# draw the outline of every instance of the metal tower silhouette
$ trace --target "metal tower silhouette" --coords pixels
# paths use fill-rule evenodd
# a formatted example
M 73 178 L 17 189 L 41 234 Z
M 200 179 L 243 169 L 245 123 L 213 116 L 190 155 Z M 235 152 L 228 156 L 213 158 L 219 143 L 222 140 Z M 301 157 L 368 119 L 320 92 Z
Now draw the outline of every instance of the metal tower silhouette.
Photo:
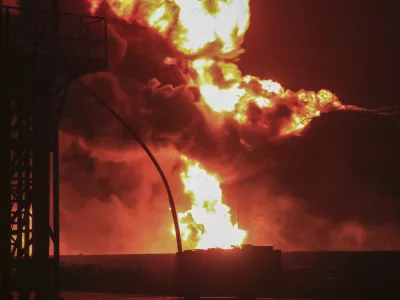
M 35 293 L 37 299 L 47 299 L 55 297 L 57 290 L 59 258 L 59 209 L 58 146 L 58 120 L 72 78 L 107 69 L 107 25 L 105 19 L 64 13 L 60 13 L 58 1 L 43 1 L 22 1 L 20 7 L 0 6 L 0 111 L 0 281 L 1 285 L 0 299 L 8 299 L 11 290 L 18 291 L 21 299 L 26 297 L 31 293 Z

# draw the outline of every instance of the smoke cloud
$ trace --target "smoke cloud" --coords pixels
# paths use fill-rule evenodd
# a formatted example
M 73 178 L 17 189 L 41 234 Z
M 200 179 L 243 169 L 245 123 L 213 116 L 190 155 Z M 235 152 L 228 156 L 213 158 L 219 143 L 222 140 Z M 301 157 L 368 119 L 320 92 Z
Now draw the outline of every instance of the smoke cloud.
M 164 58 L 178 56 L 166 41 L 150 29 L 134 23 L 128 24 L 114 21 L 109 26 L 110 72 L 87 75 L 82 80 L 120 114 L 151 148 L 164 170 L 171 185 L 179 211 L 187 210 L 189 203 L 179 179 L 180 165 L 179 155 L 184 154 L 199 161 L 222 179 L 225 202 L 232 207 L 232 213 L 242 228 L 249 231 L 248 243 L 276 245 L 284 250 L 359 249 L 399 248 L 397 219 L 400 207 L 395 201 L 400 192 L 393 179 L 381 184 L 376 178 L 397 169 L 400 164 L 387 161 L 388 153 L 378 153 L 386 148 L 381 145 L 394 142 L 383 138 L 381 133 L 400 124 L 397 120 L 365 115 L 343 113 L 320 117 L 302 137 L 275 138 L 274 130 L 264 130 L 254 126 L 240 126 L 234 121 L 216 116 L 200 103 L 198 91 L 186 82 L 184 63 L 166 66 Z M 163 252 L 174 252 L 176 247 L 174 237 L 171 233 L 172 220 L 164 187 L 154 167 L 133 139 L 108 112 L 78 86 L 73 83 L 60 125 L 61 201 L 61 250 L 63 254 Z M 283 104 L 280 109 L 266 114 L 277 122 L 286 117 L 287 108 Z M 85 9 L 81 2 L 69 5 L 76 11 Z M 254 108 L 254 118 L 260 113 Z

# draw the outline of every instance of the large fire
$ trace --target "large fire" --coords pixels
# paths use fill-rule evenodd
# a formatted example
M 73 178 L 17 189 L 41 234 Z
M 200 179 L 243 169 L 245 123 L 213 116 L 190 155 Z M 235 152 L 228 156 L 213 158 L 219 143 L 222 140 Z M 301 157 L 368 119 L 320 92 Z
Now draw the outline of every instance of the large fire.
M 222 200 L 223 196 L 218 177 L 210 174 L 197 162 L 191 160 L 182 155 L 182 160 L 185 164 L 185 168 L 181 173 L 181 179 L 185 189 L 185 193 L 191 197 L 192 201 L 192 206 L 188 211 L 178 214 L 182 238 L 186 247 L 191 248 L 205 249 L 216 247 L 225 249 L 235 246 L 240 246 L 246 237 L 246 232 L 238 228 L 238 224 L 232 224 L 230 209 Z M 172 232 L 175 232 L 172 227 Z
M 172 44 L 177 54 L 175 58 L 165 57 L 165 64 L 173 64 L 181 60 L 185 61 L 188 68 L 186 75 L 190 84 L 197 87 L 202 97 L 201 102 L 208 113 L 233 118 L 240 124 L 248 124 L 269 130 L 268 116 L 278 111 L 281 106 L 290 107 L 290 112 L 279 127 L 278 135 L 300 134 L 314 118 L 325 112 L 344 108 L 335 95 L 327 90 L 316 92 L 305 91 L 293 92 L 285 89 L 278 83 L 272 80 L 265 80 L 249 75 L 243 75 L 235 62 L 243 51 L 242 46 L 243 40 L 250 23 L 250 0 L 88 0 L 93 14 L 103 5 L 107 5 L 116 16 L 128 22 L 138 22 L 155 30 Z M 231 217 L 228 206 L 222 202 L 222 193 L 217 177 L 209 175 L 199 164 L 186 158 L 182 158 L 187 167 L 181 175 L 186 191 L 192 197 L 192 209 L 180 214 L 180 224 L 184 241 L 189 248 L 203 248 L 216 247 L 227 248 L 240 245 L 244 240 L 247 233 L 231 223 Z M 249 113 L 255 109 L 259 112 L 256 114 Z

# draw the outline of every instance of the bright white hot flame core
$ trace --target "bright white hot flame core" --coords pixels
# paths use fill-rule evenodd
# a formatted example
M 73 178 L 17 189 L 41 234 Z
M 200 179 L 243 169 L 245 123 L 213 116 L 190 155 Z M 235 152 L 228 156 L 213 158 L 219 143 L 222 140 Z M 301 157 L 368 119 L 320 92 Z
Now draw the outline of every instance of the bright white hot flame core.
M 199 249 L 216 248 L 228 249 L 234 246 L 240 246 L 243 242 L 247 234 L 245 230 L 239 229 L 238 225 L 232 223 L 230 209 L 223 201 L 222 191 L 220 186 L 219 179 L 214 175 L 208 173 L 199 163 L 182 156 L 182 160 L 185 164 L 185 168 L 180 174 L 185 193 L 190 196 L 192 204 L 190 210 L 179 214 L 180 227 L 182 232 L 182 238 L 186 248 L 191 247 Z
M 198 1 L 176 0 L 174 1 L 180 10 L 180 23 L 182 27 L 186 29 L 184 33 L 180 33 L 181 42 L 179 45 L 184 52 L 189 53 L 196 53 L 206 45 L 211 42 L 216 41 L 220 41 L 222 45 L 221 49 L 222 53 L 228 53 L 239 48 L 240 40 L 236 37 L 244 35 L 249 25 L 249 2 L 245 0 L 209 1 Z

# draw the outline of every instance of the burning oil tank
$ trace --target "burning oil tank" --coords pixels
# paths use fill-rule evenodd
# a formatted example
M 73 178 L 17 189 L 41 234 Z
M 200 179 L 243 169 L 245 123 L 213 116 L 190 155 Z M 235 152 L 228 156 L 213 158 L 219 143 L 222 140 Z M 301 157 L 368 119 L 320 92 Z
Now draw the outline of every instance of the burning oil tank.
M 266 297 L 276 296 L 279 291 L 282 267 L 281 262 L 281 251 L 269 246 L 260 246 L 244 245 L 240 248 L 236 248 L 227 250 L 221 249 L 195 250 L 184 251 L 178 255 L 178 278 L 180 295 L 186 298 L 211 297 L 239 297 L 243 298 Z

